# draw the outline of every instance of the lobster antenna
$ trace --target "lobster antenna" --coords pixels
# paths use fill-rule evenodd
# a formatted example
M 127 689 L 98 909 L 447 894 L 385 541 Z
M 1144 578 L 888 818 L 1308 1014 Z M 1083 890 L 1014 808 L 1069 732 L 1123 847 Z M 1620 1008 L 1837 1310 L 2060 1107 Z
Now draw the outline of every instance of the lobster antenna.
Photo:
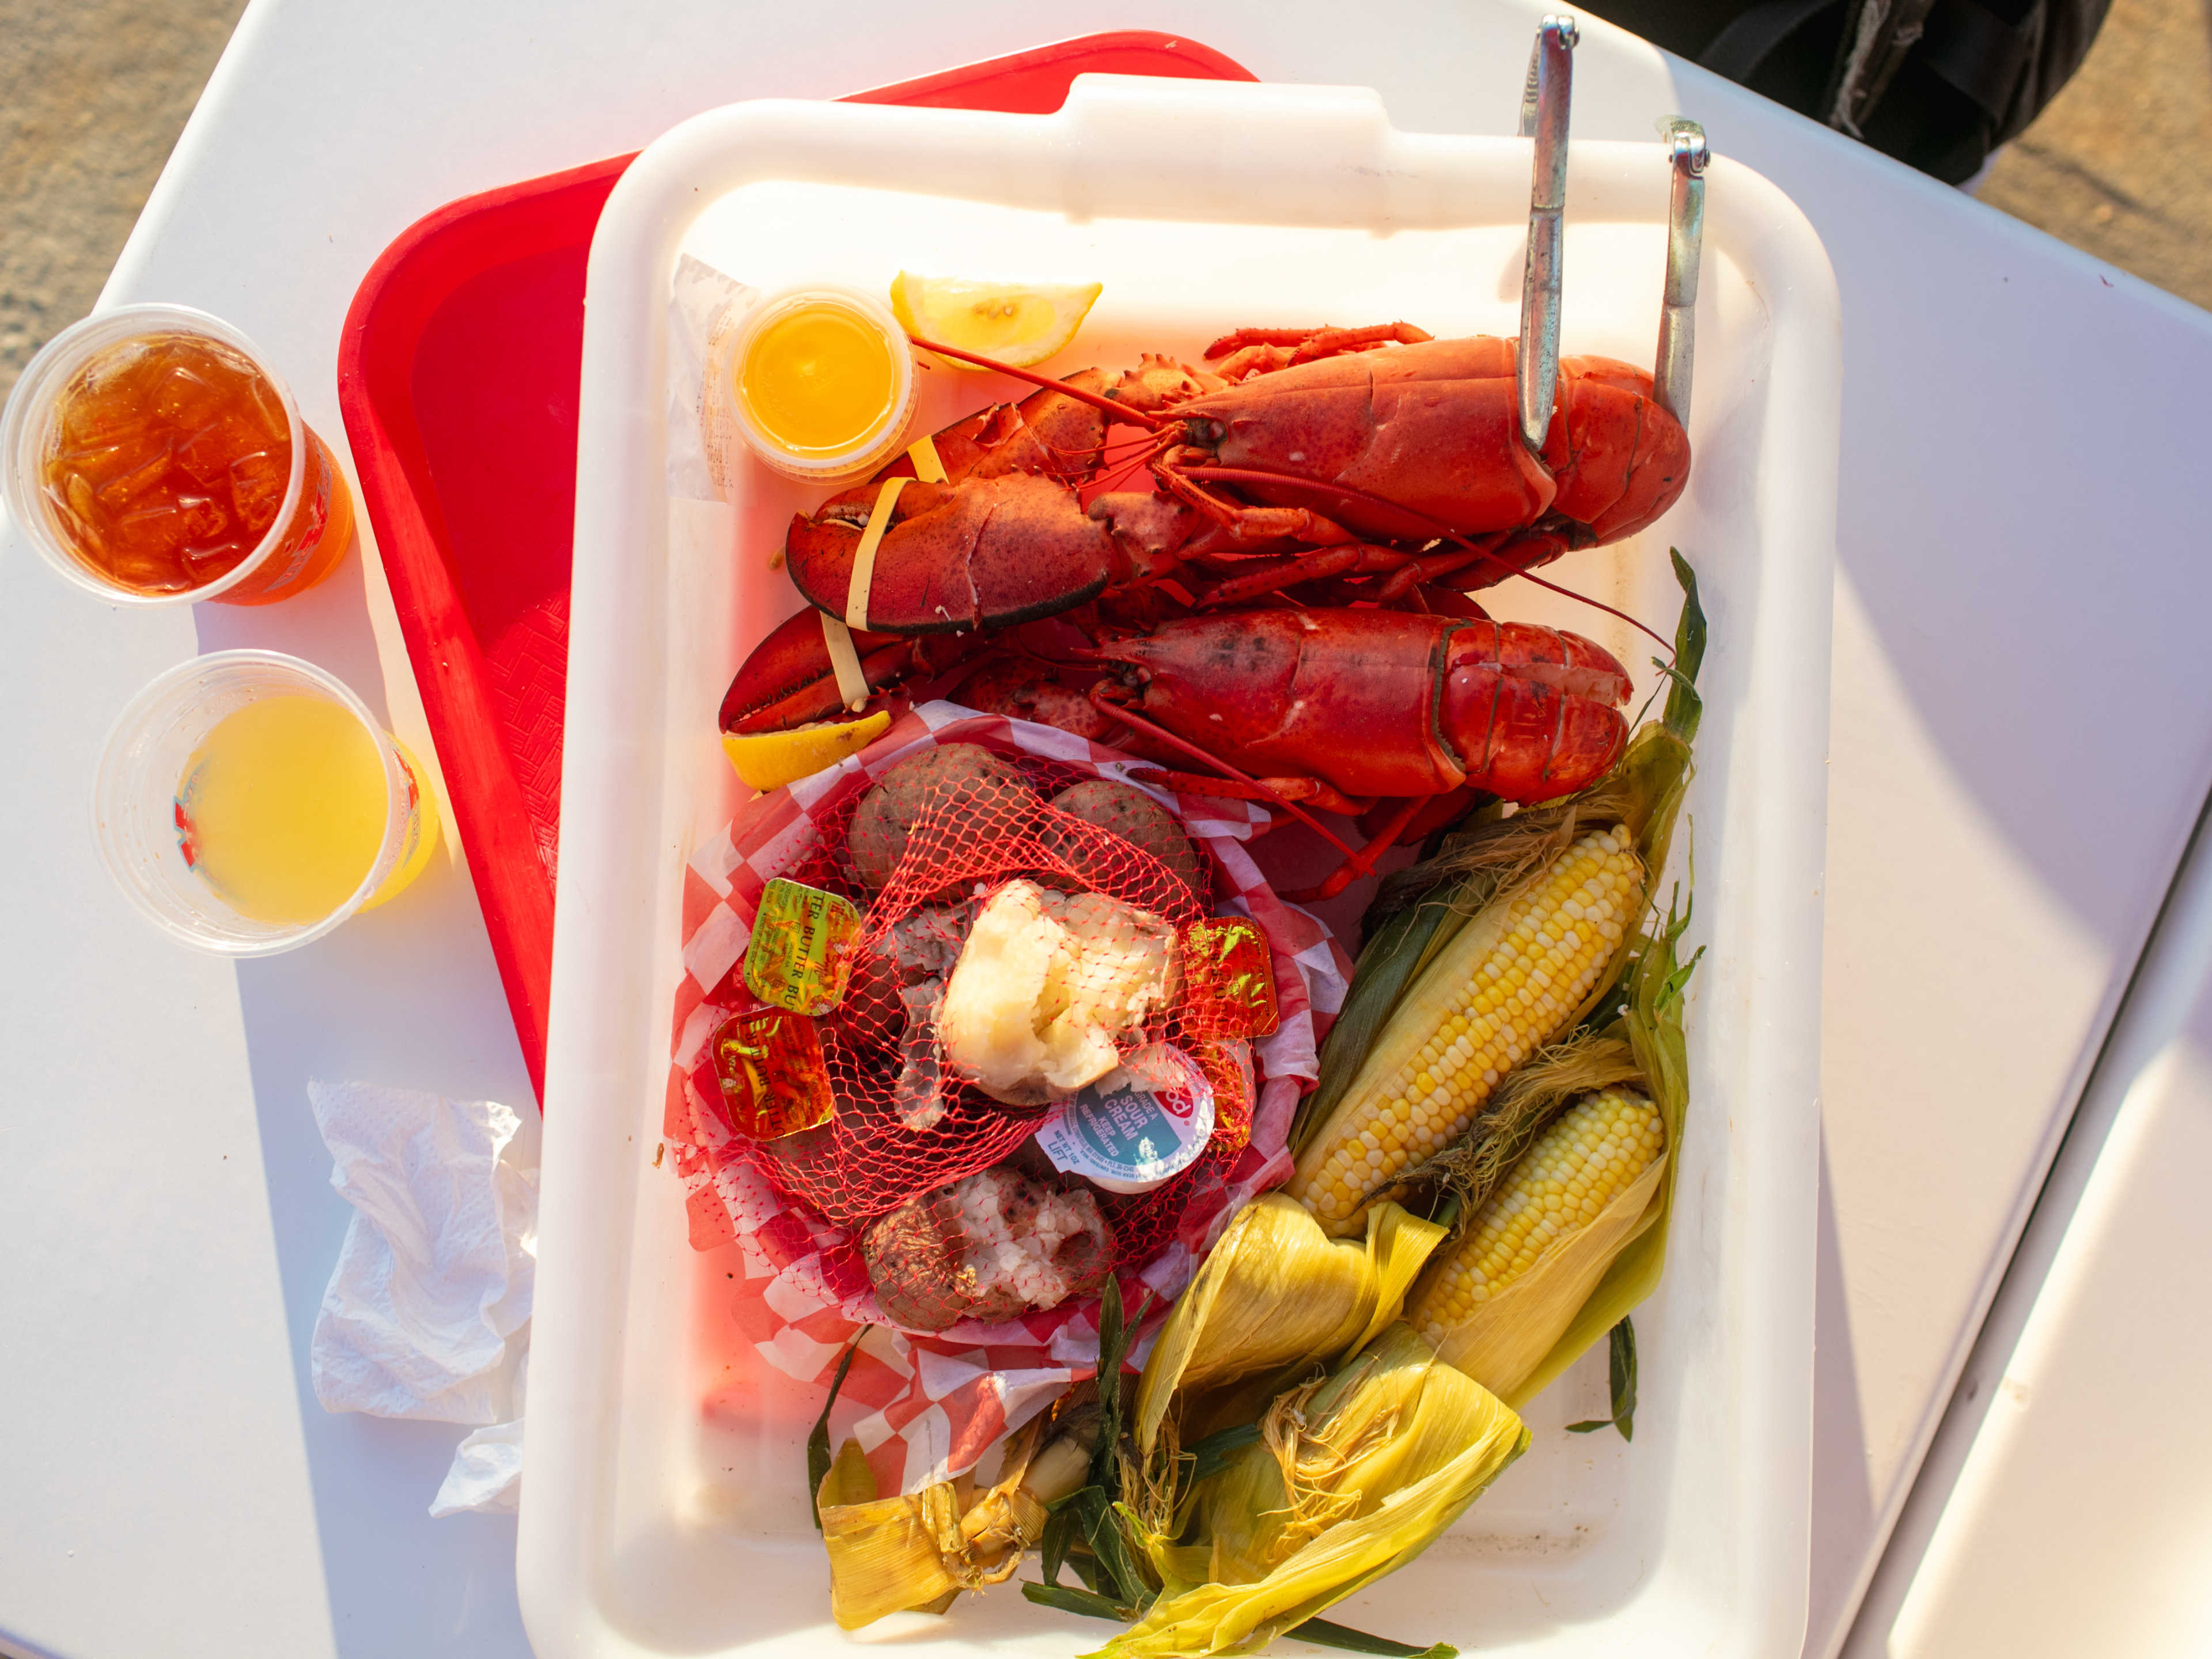
M 1522 436 L 1530 453 L 1541 451 L 1556 402 L 1561 286 L 1561 240 L 1571 84 L 1571 53 L 1579 36 L 1572 16 L 1547 15 L 1539 29 L 1532 55 L 1533 103 L 1524 92 L 1522 125 L 1534 140 L 1531 202 L 1516 368 L 1516 385 Z
M 1687 428 L 1694 344 L 1694 313 L 1700 265 L 1705 186 L 1703 176 L 1711 155 L 1701 125 L 1678 116 L 1667 123 L 1664 131 L 1669 143 L 1671 186 L 1665 286 L 1654 377 L 1656 400 Z

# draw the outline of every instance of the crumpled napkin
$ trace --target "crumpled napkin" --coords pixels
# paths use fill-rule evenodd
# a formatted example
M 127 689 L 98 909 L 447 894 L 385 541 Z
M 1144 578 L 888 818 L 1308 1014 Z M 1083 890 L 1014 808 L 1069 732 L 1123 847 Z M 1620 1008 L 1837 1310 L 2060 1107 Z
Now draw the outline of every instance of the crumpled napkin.
M 428 1510 L 434 1519 L 469 1510 L 514 1514 L 519 1508 L 527 1346 L 518 1359 L 513 1390 L 513 1419 L 475 1430 L 460 1443 L 450 1468 Z
M 533 1282 L 538 1126 L 536 1112 L 362 1084 L 310 1082 L 309 1098 L 334 1164 L 331 1183 L 356 1208 L 310 1340 L 311 1379 L 325 1409 L 483 1426 L 463 1442 L 431 1513 L 449 1514 L 465 1508 L 513 1509 L 520 1468 L 523 1371 Z

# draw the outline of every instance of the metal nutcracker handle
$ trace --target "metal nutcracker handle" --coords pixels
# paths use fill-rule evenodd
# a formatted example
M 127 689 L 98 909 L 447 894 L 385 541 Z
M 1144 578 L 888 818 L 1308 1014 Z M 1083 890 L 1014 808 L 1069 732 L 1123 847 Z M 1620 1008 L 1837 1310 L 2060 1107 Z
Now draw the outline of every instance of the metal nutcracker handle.
M 1573 16 L 1547 15 L 1536 33 L 1522 107 L 1521 133 L 1534 139 L 1531 203 L 1516 368 L 1516 384 L 1522 439 L 1532 453 L 1541 450 L 1556 403 L 1561 297 L 1561 247 L 1571 85 L 1571 55 L 1579 36 Z
M 1694 344 L 1694 310 L 1698 288 L 1705 187 L 1703 175 L 1711 156 L 1705 136 L 1699 124 L 1678 116 L 1667 124 L 1666 132 L 1670 146 L 1671 185 L 1665 285 L 1654 376 L 1656 400 L 1687 428 Z

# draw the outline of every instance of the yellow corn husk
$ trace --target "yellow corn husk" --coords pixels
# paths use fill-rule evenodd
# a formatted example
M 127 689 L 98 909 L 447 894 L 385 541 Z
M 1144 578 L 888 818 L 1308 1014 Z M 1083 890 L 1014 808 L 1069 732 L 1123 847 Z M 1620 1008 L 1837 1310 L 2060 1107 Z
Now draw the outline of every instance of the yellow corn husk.
M 1206 1488 L 1199 1505 L 1210 1582 L 1191 1584 L 1173 1580 L 1139 1622 L 1100 1650 L 1100 1659 L 1151 1659 L 1251 1652 L 1419 1555 L 1526 1446 L 1529 1436 L 1515 1413 L 1462 1374 L 1437 1362 L 1430 1346 L 1401 1321 L 1326 1380 L 1282 1395 L 1263 1419 L 1263 1443 L 1248 1447 Z
M 1408 1316 L 1444 1359 L 1516 1406 L 1534 1392 L 1527 1385 L 1619 1255 L 1656 1220 L 1668 1152 L 1667 1126 L 1658 1106 L 1640 1090 L 1614 1085 L 1585 1096 L 1553 1120 L 1471 1220 L 1462 1237 L 1430 1265 L 1414 1296 Z
M 1087 1472 L 1091 1449 L 1082 1425 L 1066 1425 L 1039 1451 L 1048 1419 L 1040 1415 L 1009 1439 L 999 1481 L 963 1509 L 959 1484 L 941 1482 L 909 1495 L 878 1498 L 872 1474 L 856 1442 L 847 1440 L 818 1491 L 818 1509 L 831 1571 L 831 1612 L 840 1627 L 851 1631 L 899 1611 L 944 1612 L 961 1589 L 977 1589 L 1010 1578 L 1043 1530 L 1048 1503 L 1080 1486 Z
M 1494 898 L 1438 952 L 1401 1000 L 1335 1111 L 1305 1146 L 1286 1192 L 1306 1205 L 1332 1236 L 1357 1230 L 1370 1194 L 1462 1134 L 1508 1073 L 1577 1021 L 1641 915 L 1644 866 L 1625 826 L 1610 823 L 1589 829 L 1531 877 Z
M 1333 1365 L 1400 1316 L 1405 1295 L 1446 1230 L 1390 1204 L 1370 1211 L 1364 1241 L 1330 1240 L 1303 1207 L 1277 1193 L 1250 1204 L 1231 1221 L 1171 1313 L 1145 1365 L 1138 1387 L 1133 1419 L 1137 1445 L 1151 1454 L 1172 1404 L 1180 1399 L 1179 1424 L 1183 1444 L 1228 1424 L 1250 1421 L 1277 1392 L 1315 1368 Z

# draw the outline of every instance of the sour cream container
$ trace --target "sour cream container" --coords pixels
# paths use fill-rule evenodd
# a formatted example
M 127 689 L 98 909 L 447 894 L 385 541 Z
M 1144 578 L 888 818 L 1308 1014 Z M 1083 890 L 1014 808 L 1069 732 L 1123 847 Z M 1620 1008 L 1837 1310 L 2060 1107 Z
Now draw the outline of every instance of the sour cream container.
M 1119 1069 L 1076 1094 L 1036 1135 L 1036 1143 L 1058 1171 L 1084 1178 L 1106 1192 L 1133 1195 L 1155 1188 L 1190 1166 L 1204 1152 L 1215 1127 L 1214 1091 L 1194 1060 L 1171 1045 L 1153 1044 L 1130 1054 Z

